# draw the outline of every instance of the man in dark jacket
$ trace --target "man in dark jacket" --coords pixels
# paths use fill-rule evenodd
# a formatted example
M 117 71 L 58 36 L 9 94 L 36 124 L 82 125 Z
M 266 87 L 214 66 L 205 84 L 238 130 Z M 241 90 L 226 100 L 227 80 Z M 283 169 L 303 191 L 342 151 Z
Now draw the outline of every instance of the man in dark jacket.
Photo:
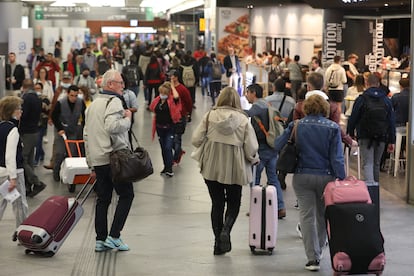
M 33 166 L 35 148 L 37 143 L 39 127 L 38 126 L 42 110 L 42 102 L 34 90 L 34 85 L 32 79 L 24 79 L 22 87 L 22 97 L 23 101 L 22 108 L 23 113 L 20 120 L 19 130 L 23 145 L 23 164 L 26 183 L 26 192 L 29 197 L 33 197 L 43 190 L 47 186 L 42 182 L 40 181 L 34 171 L 34 164 Z
M 53 175 L 55 181 L 60 181 L 60 167 L 66 155 L 66 149 L 64 139 L 79 140 L 83 138 L 83 128 L 86 106 L 83 100 L 78 97 L 79 89 L 76 85 L 71 85 L 68 89 L 67 95 L 57 101 L 51 116 L 56 132 L 54 143 L 55 145 Z
M 383 90 L 379 88 L 379 78 L 374 74 L 370 74 L 366 81 L 368 89 L 360 96 L 356 100 L 350 117 L 348 121 L 347 133 L 353 137 L 355 128 L 360 149 L 365 180 L 367 185 L 373 202 L 376 205 L 379 218 L 379 183 L 380 161 L 386 144 L 388 152 L 393 152 L 396 138 L 395 131 L 395 116 L 391 101 L 386 95 Z
M 16 56 L 14 52 L 10 52 L 8 56 L 10 62 L 6 64 L 6 88 L 9 92 L 9 94 L 11 94 L 16 95 L 20 93 L 20 91 L 23 81 L 25 78 L 25 74 L 23 66 L 19 64 L 17 64 L 16 60 Z
M 238 93 L 241 94 L 239 83 L 240 81 L 240 76 L 242 72 L 239 60 L 237 55 L 235 55 L 234 48 L 230 46 L 229 48 L 228 46 L 228 54 L 224 59 L 223 63 L 224 67 L 226 70 L 226 76 L 229 78 L 228 81 L 229 86 L 235 88 Z

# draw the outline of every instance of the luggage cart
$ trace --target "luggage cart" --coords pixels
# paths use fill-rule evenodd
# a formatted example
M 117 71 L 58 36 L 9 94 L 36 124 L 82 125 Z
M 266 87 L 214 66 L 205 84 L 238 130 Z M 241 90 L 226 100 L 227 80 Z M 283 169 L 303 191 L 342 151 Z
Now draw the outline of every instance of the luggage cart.
M 95 177 L 92 173 L 86 161 L 86 157 L 83 156 L 82 151 L 82 145 L 84 145 L 84 140 L 72 140 L 64 139 L 65 144 L 67 153 L 67 156 L 61 165 L 60 174 L 61 182 L 68 185 L 69 192 L 74 193 L 76 189 L 76 185 L 81 184 L 90 184 L 95 181 Z

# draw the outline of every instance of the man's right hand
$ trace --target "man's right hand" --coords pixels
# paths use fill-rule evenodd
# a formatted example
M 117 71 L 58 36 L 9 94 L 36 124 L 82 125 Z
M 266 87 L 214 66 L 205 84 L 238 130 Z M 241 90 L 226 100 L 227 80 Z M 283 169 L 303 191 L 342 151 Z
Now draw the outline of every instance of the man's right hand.
M 130 119 L 132 118 L 132 113 L 129 109 L 125 109 L 127 110 L 124 110 L 124 117 L 126 117 Z

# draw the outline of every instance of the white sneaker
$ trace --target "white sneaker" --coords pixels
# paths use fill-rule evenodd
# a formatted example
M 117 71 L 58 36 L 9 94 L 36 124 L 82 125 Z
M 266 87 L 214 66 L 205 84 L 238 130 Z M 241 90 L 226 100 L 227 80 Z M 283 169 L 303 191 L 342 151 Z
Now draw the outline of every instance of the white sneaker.
M 296 227 L 296 231 L 298 235 L 302 240 L 303 237 L 301 231 L 300 223 L 298 223 Z

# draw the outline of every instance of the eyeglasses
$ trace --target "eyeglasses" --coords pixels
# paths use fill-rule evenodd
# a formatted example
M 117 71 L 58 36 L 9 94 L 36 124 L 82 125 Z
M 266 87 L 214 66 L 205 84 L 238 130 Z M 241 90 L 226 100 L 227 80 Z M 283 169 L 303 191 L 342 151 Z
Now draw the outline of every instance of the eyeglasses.
M 124 81 L 121 81 L 111 80 L 111 82 L 114 82 L 119 84 L 124 85 Z

